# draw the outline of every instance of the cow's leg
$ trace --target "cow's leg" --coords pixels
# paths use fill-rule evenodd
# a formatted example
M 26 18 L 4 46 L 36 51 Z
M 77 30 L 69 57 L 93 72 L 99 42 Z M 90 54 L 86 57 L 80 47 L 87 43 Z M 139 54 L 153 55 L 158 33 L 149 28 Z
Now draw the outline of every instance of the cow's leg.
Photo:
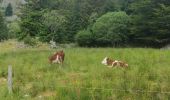
M 112 62 L 112 65 L 111 66 L 115 68 L 117 68 L 117 62 L 116 61 Z
M 59 66 L 60 68 L 63 67 L 63 62 L 61 57 L 59 57 Z
M 60 64 L 61 62 L 60 58 L 61 60 L 60 56 L 57 55 L 56 62 L 56 63 Z
M 63 66 L 62 61 L 59 65 L 60 68 L 64 67 Z
M 114 66 L 107 66 L 108 68 L 112 68 Z

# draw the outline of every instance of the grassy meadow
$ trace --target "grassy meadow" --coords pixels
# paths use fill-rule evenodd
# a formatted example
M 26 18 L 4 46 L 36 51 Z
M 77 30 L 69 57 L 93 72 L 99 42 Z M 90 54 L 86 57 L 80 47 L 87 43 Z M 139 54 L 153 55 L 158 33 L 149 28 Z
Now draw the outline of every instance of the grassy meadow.
M 143 48 L 66 48 L 64 49 L 66 57 L 63 66 L 55 64 L 50 65 L 48 61 L 48 57 L 56 51 L 55 49 L 49 49 L 46 47 L 30 49 L 19 49 L 15 48 L 13 43 L 0 43 L 0 100 L 35 100 L 39 99 L 46 100 L 170 100 L 170 51 L 168 50 L 151 49 Z M 120 60 L 127 62 L 130 66 L 126 69 L 120 68 L 108 68 L 100 63 L 105 56 L 115 59 Z M 12 65 L 13 69 L 13 94 L 9 95 L 6 82 L 8 65 Z

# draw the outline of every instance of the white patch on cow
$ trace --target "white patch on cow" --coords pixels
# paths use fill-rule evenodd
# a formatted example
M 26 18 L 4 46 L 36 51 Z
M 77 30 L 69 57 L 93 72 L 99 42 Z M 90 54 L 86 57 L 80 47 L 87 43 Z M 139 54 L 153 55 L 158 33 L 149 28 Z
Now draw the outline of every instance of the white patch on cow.
M 117 60 L 113 61 L 116 62 L 120 62 Z
M 116 60 L 113 62 L 112 61 L 112 65 L 113 67 L 115 63 L 117 67 L 119 63 L 118 62 L 120 61 Z
M 105 65 L 107 65 L 107 61 L 108 57 L 105 57 L 102 61 L 101 63 Z
M 58 54 L 56 58 L 53 62 L 54 63 L 60 63 L 59 56 Z
M 128 67 L 128 64 L 126 64 L 124 65 Z
M 107 66 L 108 68 L 112 68 L 114 66 Z
M 120 61 L 118 61 L 117 64 L 117 66 L 120 66 Z
M 112 62 L 112 66 L 115 66 L 113 65 L 117 62 L 113 61 L 115 62 Z

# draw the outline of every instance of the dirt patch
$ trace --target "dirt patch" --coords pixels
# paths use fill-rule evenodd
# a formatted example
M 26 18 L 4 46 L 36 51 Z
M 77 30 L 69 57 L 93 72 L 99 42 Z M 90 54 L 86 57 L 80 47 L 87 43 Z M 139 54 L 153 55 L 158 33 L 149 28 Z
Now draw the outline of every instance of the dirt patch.
M 32 89 L 33 85 L 31 83 L 27 83 L 29 84 L 26 84 L 24 88 L 25 90 L 29 90 Z
M 1 77 L 0 80 L 0 85 L 3 85 L 7 83 L 7 79 L 3 77 Z
M 80 77 L 80 73 L 70 73 L 68 74 L 69 78 L 76 80 L 74 79 L 79 79 Z
M 38 96 L 38 98 L 49 97 L 56 96 L 56 92 L 52 91 L 47 91 L 40 93 Z
M 80 84 L 81 80 L 81 77 L 80 73 L 69 73 L 68 76 L 70 81 L 73 85 L 77 85 Z

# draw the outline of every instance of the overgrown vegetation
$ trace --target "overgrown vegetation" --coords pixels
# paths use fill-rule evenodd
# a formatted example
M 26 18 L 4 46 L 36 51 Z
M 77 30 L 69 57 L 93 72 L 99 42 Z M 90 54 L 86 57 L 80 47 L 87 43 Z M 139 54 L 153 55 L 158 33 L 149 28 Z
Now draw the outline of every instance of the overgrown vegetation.
M 43 48 L 32 49 L 14 49 L 15 45 L 5 42 L 0 44 L 0 98 L 4 100 L 9 99 L 15 100 L 22 99 L 32 100 L 33 99 L 48 99 L 55 100 L 53 99 L 62 100 L 88 100 L 118 100 L 127 99 L 134 100 L 138 99 L 143 100 L 169 100 L 170 96 L 169 94 L 170 88 L 170 70 L 169 63 L 170 54 L 168 50 L 142 49 L 134 49 L 128 48 L 124 49 L 100 48 L 78 48 L 64 49 L 66 54 L 66 58 L 63 66 L 60 69 L 60 66 L 56 64 L 50 65 L 48 61 L 48 57 L 56 50 L 42 49 Z M 111 69 L 101 64 L 101 60 L 106 56 L 108 56 L 112 58 L 125 61 L 129 64 L 129 68 L 125 69 L 119 68 L 115 68 Z M 11 95 L 8 94 L 6 82 L 7 74 L 7 69 L 8 65 L 12 65 L 13 69 L 13 94 Z

